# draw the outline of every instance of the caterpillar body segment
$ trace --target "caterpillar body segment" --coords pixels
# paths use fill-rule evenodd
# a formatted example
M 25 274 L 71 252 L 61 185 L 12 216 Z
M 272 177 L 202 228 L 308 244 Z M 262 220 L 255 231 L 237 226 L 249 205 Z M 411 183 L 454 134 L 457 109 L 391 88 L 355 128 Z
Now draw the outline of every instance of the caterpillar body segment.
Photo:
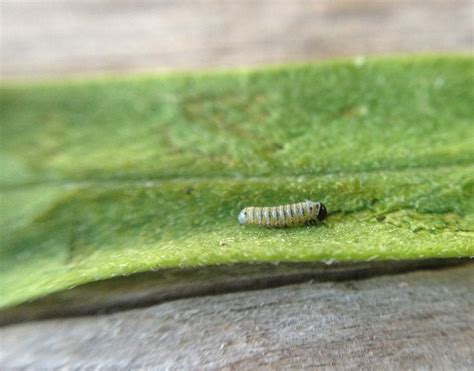
M 322 221 L 327 216 L 327 208 L 320 202 L 316 202 L 308 200 L 302 202 L 284 205 L 265 207 L 247 207 L 242 210 L 239 215 L 238 218 L 240 224 L 251 225 L 257 225 L 261 227 L 284 227 L 304 225 L 309 223 Z

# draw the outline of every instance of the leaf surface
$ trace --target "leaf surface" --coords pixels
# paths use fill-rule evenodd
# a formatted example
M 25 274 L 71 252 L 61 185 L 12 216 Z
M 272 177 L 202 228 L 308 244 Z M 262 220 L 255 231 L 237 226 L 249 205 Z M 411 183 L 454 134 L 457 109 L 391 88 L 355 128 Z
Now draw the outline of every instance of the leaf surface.
M 147 76 L 4 86 L 0 92 L 1 138 L 1 189 L 0 306 L 10 305 L 86 282 L 153 269 L 237 263 L 376 260 L 474 256 L 474 60 L 470 57 L 451 57 L 419 57 L 348 61 L 247 71 Z M 237 225 L 237 214 L 243 207 L 285 204 L 309 199 L 324 201 L 331 215 L 319 226 L 282 229 L 261 229 Z

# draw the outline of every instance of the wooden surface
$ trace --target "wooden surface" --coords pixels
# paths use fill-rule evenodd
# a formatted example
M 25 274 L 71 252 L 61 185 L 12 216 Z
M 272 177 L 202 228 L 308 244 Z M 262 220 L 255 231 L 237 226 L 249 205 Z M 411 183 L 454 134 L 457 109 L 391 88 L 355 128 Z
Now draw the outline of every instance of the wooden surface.
M 207 368 L 211 369 L 300 368 L 317 368 L 382 369 L 472 369 L 474 364 L 474 270 L 471 265 L 437 271 L 427 271 L 340 282 L 317 283 L 313 282 L 271 289 L 179 300 L 155 306 L 108 315 L 13 325 L 0 329 L 2 341 L 0 361 L 4 368 L 34 367 L 38 369 L 68 367 L 119 369 L 142 368 L 178 369 Z
M 42 78 L 47 76 L 119 71 L 210 68 L 287 62 L 346 56 L 422 52 L 470 52 L 473 45 L 473 0 L 266 0 L 252 1 L 248 0 L 150 1 L 91 1 L 73 0 L 51 1 L 24 1 L 2 0 L 1 5 L 1 79 Z

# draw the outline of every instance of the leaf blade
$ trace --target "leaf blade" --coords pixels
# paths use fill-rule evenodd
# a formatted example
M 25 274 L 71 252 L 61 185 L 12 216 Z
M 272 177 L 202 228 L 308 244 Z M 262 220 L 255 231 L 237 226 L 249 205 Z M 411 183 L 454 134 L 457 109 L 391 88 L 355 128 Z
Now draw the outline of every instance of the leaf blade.
M 137 79 L 30 87 L 11 87 L 2 90 L 2 163 L 6 164 L 1 180 L 2 210 L 1 283 L 1 305 L 8 305 L 85 282 L 149 269 L 242 262 L 397 259 L 473 256 L 473 133 L 471 100 L 473 93 L 472 58 L 442 58 L 370 61 L 363 67 L 347 63 L 294 67 L 248 73 Z M 324 201 L 332 214 L 323 226 L 285 230 L 242 228 L 235 221 L 240 207 L 301 201 L 307 198 Z

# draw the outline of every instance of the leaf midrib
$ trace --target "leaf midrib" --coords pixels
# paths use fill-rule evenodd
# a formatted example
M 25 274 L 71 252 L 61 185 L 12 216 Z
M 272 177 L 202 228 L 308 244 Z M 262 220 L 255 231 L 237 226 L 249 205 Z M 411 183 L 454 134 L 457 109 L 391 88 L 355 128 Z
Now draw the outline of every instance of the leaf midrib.
M 201 182 L 209 180 L 243 180 L 252 182 L 266 180 L 287 180 L 302 177 L 331 176 L 359 175 L 373 174 L 378 172 L 387 173 L 401 172 L 415 170 L 448 170 L 454 168 L 470 167 L 474 165 L 474 159 L 468 159 L 442 164 L 424 164 L 405 166 L 375 167 L 367 169 L 340 170 L 334 171 L 327 170 L 315 172 L 305 172 L 288 175 L 271 175 L 265 174 L 257 175 L 219 174 L 208 174 L 204 176 L 168 175 L 148 177 L 147 176 L 125 177 L 89 178 L 80 180 L 68 179 L 56 179 L 35 181 L 19 183 L 0 184 L 0 191 L 15 191 L 15 190 L 45 186 L 70 187 L 76 187 L 96 185 L 108 186 L 123 185 L 143 186 L 145 187 L 157 185 L 161 183 L 168 183 L 184 181 L 189 182 Z

